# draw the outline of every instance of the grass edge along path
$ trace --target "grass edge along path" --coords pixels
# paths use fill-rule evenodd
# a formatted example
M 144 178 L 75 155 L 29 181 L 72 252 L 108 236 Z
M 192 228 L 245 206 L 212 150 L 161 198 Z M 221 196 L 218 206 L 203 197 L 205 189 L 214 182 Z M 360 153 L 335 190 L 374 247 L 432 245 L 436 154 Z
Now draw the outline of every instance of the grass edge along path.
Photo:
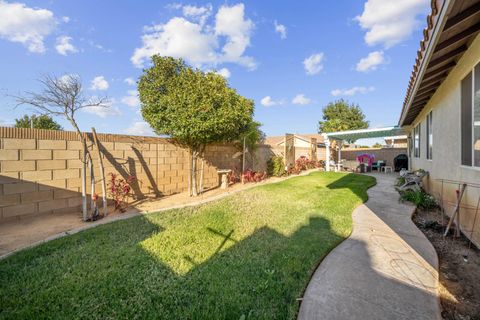
M 255 187 L 207 204 L 140 216 L 103 225 L 20 252 L 0 261 L 0 318 L 105 318 L 230 319 L 294 319 L 298 310 L 298 300 L 320 260 L 351 233 L 352 225 L 351 213 L 358 205 L 367 200 L 367 189 L 376 183 L 374 178 L 363 175 L 315 172 L 307 176 L 293 178 L 277 183 Z

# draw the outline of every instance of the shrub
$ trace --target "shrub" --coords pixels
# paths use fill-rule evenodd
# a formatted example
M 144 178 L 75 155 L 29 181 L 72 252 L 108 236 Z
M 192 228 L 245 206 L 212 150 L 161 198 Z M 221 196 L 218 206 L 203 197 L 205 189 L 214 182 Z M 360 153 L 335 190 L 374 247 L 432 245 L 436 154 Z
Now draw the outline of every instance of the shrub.
M 114 173 L 109 173 L 110 178 L 108 182 L 108 190 L 109 194 L 115 202 L 114 211 L 118 210 L 121 212 L 125 212 L 128 206 L 127 199 L 130 194 L 131 188 L 130 184 L 136 179 L 134 176 L 130 176 L 126 179 L 118 178 L 118 175 Z
M 324 162 L 320 160 L 320 161 L 309 160 L 306 156 L 301 156 L 295 161 L 295 165 L 288 170 L 287 173 L 290 174 L 298 174 L 302 171 L 310 169 L 319 168 L 324 167 Z
M 243 180 L 244 183 L 253 182 L 259 182 L 267 178 L 267 173 L 265 172 L 257 172 L 250 170 L 246 170 L 243 174 L 242 176 Z
M 399 177 L 396 179 L 395 186 L 400 186 L 404 185 L 406 181 L 404 177 Z
M 432 209 L 438 207 L 438 205 L 436 199 L 431 195 L 420 189 L 410 189 L 412 190 L 407 190 L 402 192 L 400 198 L 403 201 L 407 201 L 411 202 L 417 206 L 417 208 L 426 209 Z
M 283 157 L 279 156 L 273 156 L 272 158 L 268 160 L 267 165 L 267 171 L 268 175 L 272 176 L 276 176 L 278 177 L 283 176 L 286 172 L 285 173 L 284 162 Z

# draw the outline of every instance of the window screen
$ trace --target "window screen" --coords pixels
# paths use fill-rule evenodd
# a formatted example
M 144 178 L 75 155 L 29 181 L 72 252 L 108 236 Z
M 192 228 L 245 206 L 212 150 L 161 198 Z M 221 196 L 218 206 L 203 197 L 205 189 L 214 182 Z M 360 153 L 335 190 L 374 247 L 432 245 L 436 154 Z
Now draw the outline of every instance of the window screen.
M 472 73 L 470 73 L 462 80 L 461 87 L 461 149 L 462 165 L 471 166 L 472 164 Z

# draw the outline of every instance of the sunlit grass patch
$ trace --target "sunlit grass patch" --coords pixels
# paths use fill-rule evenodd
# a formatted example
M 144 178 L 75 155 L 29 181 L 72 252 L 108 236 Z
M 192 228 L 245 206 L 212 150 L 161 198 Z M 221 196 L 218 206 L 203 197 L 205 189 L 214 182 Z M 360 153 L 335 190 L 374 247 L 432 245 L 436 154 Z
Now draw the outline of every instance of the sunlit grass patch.
M 260 186 L 217 201 L 195 207 L 172 210 L 108 224 L 19 253 L 0 262 L 0 317 L 15 318 L 59 317 L 107 318 L 238 319 L 243 315 L 251 319 L 294 318 L 298 309 L 298 300 L 316 266 L 327 253 L 350 234 L 352 226 L 351 211 L 367 198 L 366 189 L 375 183 L 373 178 L 359 175 L 317 172 L 306 176 L 291 178 L 280 183 Z

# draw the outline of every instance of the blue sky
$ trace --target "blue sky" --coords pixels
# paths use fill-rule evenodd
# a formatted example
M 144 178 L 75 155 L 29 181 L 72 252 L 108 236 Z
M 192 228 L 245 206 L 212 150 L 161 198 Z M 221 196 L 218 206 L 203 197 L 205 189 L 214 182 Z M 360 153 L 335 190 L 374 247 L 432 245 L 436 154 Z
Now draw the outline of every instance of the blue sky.
M 360 105 L 372 127 L 397 124 L 407 84 L 429 10 L 429 0 L 392 0 L 290 1 L 245 1 L 241 2 L 221 1 L 97 1 L 25 1 L 17 2 L 0 0 L 0 125 L 12 124 L 15 118 L 31 111 L 25 107 L 13 108 L 14 102 L 8 95 L 17 94 L 27 90 L 36 91 L 39 87 L 35 79 L 44 74 L 79 74 L 83 80 L 86 94 L 100 96 L 107 95 L 113 102 L 109 111 L 98 113 L 94 110 L 79 112 L 78 119 L 81 130 L 89 130 L 94 125 L 99 132 L 141 134 L 149 134 L 150 130 L 141 117 L 136 92 L 136 86 L 130 82 L 138 78 L 152 53 L 182 57 L 190 64 L 205 70 L 218 70 L 239 93 L 255 101 L 255 119 L 263 123 L 263 130 L 269 135 L 280 135 L 286 132 L 299 133 L 315 133 L 322 114 L 322 107 L 330 101 L 343 98 Z M 60 120 L 65 129 L 71 129 L 68 124 Z

